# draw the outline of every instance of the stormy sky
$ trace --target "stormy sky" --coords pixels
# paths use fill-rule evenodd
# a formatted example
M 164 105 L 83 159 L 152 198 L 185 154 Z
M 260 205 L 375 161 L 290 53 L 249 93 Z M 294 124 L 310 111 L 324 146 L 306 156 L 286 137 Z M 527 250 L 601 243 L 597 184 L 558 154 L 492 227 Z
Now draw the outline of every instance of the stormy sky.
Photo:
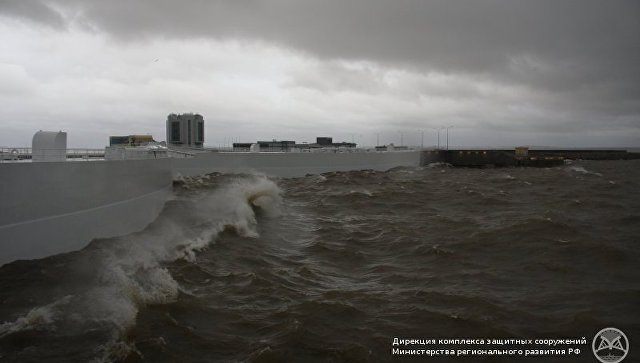
M 67 130 L 70 147 L 103 147 L 111 135 L 150 133 L 158 140 L 164 140 L 167 113 L 197 112 L 205 116 L 207 146 L 274 138 L 313 142 L 315 136 L 333 136 L 335 141 L 353 141 L 366 145 L 389 142 L 418 145 L 435 146 L 438 128 L 449 127 L 451 146 L 491 146 L 536 145 L 559 146 L 640 146 L 640 1 L 634 0 L 440 0 L 326 0 L 320 1 L 264 0 L 137 0 L 0 0 L 0 146 L 29 146 L 35 130 Z

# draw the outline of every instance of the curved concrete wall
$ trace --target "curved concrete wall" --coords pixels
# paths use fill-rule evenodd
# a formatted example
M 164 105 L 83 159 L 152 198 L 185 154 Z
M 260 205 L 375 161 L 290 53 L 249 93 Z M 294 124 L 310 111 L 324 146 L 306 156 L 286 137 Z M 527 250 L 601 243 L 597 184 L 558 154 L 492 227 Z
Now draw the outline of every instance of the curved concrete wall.
M 193 158 L 70 162 L 32 163 L 0 163 L 0 265 L 19 259 L 33 259 L 80 249 L 86 246 L 92 239 L 112 237 L 131 233 L 142 229 L 156 218 L 170 195 L 173 176 L 177 174 L 188 176 L 217 172 L 230 173 L 250 173 L 255 171 L 278 177 L 295 177 L 326 172 L 369 169 L 386 170 L 399 166 L 418 166 L 420 162 L 420 151 L 394 152 L 312 153 L 202 153 Z
M 131 233 L 142 229 L 157 217 L 171 192 L 172 177 L 171 172 L 171 159 L 153 160 L 29 163 L 12 163 L 0 164 L 0 196 L 2 200 L 0 211 L 0 265 L 18 259 L 33 259 L 84 248 L 92 239 L 111 237 Z

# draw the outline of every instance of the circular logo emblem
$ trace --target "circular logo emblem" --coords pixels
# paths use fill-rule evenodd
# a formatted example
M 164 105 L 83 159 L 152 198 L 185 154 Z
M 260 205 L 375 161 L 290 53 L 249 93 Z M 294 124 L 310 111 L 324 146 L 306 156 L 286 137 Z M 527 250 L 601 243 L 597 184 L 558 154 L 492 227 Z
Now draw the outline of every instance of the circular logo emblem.
M 616 362 L 620 362 L 627 356 L 629 348 L 629 342 L 625 334 L 618 329 L 611 327 L 600 330 L 594 337 L 592 344 L 592 349 L 595 356 L 599 361 L 605 363 Z

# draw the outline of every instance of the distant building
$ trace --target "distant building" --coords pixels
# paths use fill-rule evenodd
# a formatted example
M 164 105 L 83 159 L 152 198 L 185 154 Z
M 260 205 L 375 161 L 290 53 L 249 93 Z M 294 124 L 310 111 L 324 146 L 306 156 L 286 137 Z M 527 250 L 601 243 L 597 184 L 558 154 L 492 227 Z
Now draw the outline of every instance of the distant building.
M 318 145 L 325 146 L 331 146 L 333 142 L 332 139 L 332 137 L 318 137 L 316 138 L 316 142 Z
M 232 144 L 233 148 L 233 151 L 239 151 L 246 152 L 250 151 L 252 144 L 253 143 L 234 143 Z
M 329 145 L 335 148 L 354 148 L 357 146 L 356 143 L 345 142 L 341 142 L 339 143 L 331 143 L 333 144 Z
M 304 151 L 306 152 L 310 150 L 313 144 L 309 144 L 305 142 L 301 143 L 299 143 L 294 145 L 294 148 L 300 151 Z
M 128 135 L 126 136 L 109 136 L 109 146 L 134 146 L 151 143 L 156 142 L 151 135 Z
M 319 148 L 317 147 L 326 148 L 330 147 L 339 148 L 355 148 L 356 144 L 352 142 L 333 142 L 333 138 L 331 137 L 316 137 L 316 143 L 311 145 L 312 148 Z
M 346 142 L 334 143 L 331 137 L 317 137 L 316 142 L 311 144 L 307 143 L 297 143 L 294 141 L 279 141 L 274 139 L 270 141 L 258 141 L 254 144 L 250 143 L 233 143 L 233 151 L 247 151 L 258 150 L 264 152 L 308 152 L 319 149 L 355 148 L 357 144 Z
M 331 147 L 334 148 L 354 148 L 357 146 L 355 143 L 343 142 L 338 143 L 334 143 L 332 137 L 317 137 L 316 140 L 316 144 L 312 145 L 312 147 L 316 147 L 327 148 Z
M 409 150 L 409 147 L 407 146 L 395 146 L 392 142 L 391 144 L 380 146 L 376 146 L 375 149 L 377 151 L 390 151 L 405 150 Z
M 258 141 L 257 143 L 259 146 L 261 151 L 281 152 L 290 151 L 295 147 L 295 141 L 279 141 L 275 140 L 269 141 Z
M 529 149 L 528 147 L 516 147 L 515 150 L 515 156 L 519 158 L 523 158 L 528 157 L 528 153 Z
M 169 114 L 167 118 L 166 128 L 167 144 L 170 145 L 186 146 L 191 147 L 202 147 L 204 143 L 204 120 L 201 114 L 186 113 L 181 115 L 173 114 Z

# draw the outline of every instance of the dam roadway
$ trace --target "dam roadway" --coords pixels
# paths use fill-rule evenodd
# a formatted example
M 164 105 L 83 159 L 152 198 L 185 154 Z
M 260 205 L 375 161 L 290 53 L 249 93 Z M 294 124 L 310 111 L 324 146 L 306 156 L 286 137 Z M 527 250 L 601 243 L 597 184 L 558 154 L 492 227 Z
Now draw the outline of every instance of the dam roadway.
M 631 152 L 615 149 L 610 150 L 590 149 L 557 149 L 527 150 L 519 156 L 516 149 L 459 149 L 441 150 L 435 149 L 433 150 L 423 150 L 421 156 L 421 165 L 439 162 L 446 163 L 458 167 L 508 167 L 519 166 L 548 167 L 562 165 L 565 160 L 623 160 L 640 159 L 640 153 Z

